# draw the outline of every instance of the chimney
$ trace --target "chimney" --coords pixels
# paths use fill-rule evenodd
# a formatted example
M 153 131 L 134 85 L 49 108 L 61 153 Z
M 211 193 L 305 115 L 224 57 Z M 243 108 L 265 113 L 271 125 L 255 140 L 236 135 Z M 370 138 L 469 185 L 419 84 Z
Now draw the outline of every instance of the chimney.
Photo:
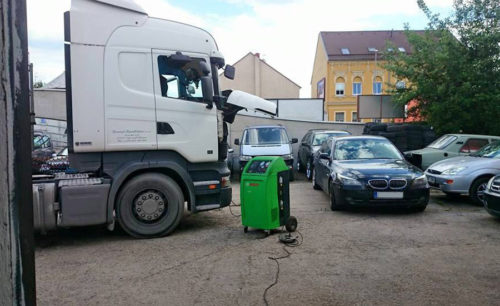
M 260 59 L 260 53 L 255 53 L 255 56 Z

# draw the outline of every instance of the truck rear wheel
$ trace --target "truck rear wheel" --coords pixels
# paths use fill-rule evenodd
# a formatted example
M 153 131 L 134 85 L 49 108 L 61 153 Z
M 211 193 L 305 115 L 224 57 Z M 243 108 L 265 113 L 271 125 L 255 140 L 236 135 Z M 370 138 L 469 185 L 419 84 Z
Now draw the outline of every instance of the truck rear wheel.
M 158 173 L 149 173 L 137 176 L 133 178 L 123 186 L 119 194 L 116 208 L 118 220 L 122 228 L 129 234 L 138 238 L 148 238 L 165 236 L 174 230 L 182 219 L 184 206 L 184 197 L 182 191 L 176 182 L 169 177 Z

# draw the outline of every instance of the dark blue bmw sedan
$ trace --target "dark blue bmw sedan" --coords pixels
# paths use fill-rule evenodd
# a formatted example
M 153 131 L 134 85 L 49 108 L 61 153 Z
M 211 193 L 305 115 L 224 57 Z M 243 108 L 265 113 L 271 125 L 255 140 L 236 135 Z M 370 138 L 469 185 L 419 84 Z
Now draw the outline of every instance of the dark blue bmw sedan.
M 347 136 L 349 137 L 332 138 L 324 142 L 321 147 L 315 155 L 312 182 L 314 189 L 321 189 L 330 195 L 331 210 L 339 210 L 351 206 L 395 206 L 411 208 L 417 211 L 424 211 L 429 201 L 429 187 L 426 177 L 422 171 L 406 161 L 403 156 L 389 140 L 383 137 L 371 136 Z

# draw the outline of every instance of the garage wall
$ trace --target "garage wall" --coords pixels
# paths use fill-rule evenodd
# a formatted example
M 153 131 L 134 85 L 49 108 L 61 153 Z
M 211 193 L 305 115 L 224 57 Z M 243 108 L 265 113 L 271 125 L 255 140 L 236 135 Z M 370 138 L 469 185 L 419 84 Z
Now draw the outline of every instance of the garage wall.
M 66 93 L 64 89 L 46 89 L 43 88 L 39 89 L 34 89 L 34 109 L 36 117 L 52 119 L 59 120 L 66 120 Z

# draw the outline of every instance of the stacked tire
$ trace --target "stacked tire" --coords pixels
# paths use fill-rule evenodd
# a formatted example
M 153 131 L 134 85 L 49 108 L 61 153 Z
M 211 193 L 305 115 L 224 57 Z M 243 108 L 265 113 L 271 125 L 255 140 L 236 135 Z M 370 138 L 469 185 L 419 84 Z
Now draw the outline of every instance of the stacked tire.
M 384 123 L 367 123 L 364 128 L 363 135 L 367 135 L 382 136 L 388 139 L 402 152 L 412 150 L 421 149 L 429 144 L 437 138 L 435 133 L 430 126 L 419 124 L 412 124 L 404 123 L 406 124 Z

